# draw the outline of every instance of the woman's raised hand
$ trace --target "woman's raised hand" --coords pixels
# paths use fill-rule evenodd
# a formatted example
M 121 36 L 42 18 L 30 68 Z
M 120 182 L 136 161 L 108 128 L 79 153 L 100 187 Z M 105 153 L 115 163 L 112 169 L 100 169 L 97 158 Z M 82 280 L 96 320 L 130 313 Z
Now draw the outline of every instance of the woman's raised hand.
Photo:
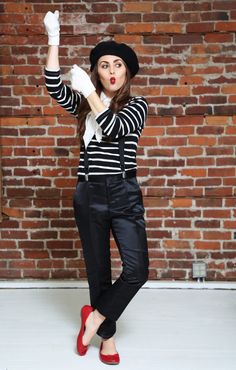
M 91 93 L 95 91 L 95 88 L 88 74 L 81 68 L 75 64 L 72 68 L 71 71 L 71 81 L 72 89 L 73 89 L 83 94 L 86 99 Z
M 60 40 L 60 31 L 59 16 L 59 12 L 57 9 L 53 14 L 51 11 L 47 12 L 47 13 L 44 18 L 44 23 L 46 30 L 48 34 L 48 45 L 54 45 L 59 46 Z

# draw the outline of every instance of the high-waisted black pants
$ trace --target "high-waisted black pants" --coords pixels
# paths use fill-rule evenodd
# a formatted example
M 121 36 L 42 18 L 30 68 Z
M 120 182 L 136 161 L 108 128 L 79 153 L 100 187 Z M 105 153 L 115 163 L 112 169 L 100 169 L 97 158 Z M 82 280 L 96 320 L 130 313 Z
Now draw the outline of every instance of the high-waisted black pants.
M 101 313 L 106 318 L 98 330 L 97 334 L 104 338 L 109 338 L 113 336 L 116 330 L 116 321 L 122 313 L 128 304 L 148 278 L 148 259 L 147 240 L 146 236 L 142 195 L 140 188 L 135 177 L 123 179 L 114 175 L 105 176 L 104 181 L 84 181 L 78 183 L 74 197 L 74 208 L 76 223 L 78 227 L 81 240 L 86 267 L 89 286 L 91 305 Z M 123 269 L 119 278 L 112 285 L 110 251 L 110 233 L 111 231 L 120 253 Z

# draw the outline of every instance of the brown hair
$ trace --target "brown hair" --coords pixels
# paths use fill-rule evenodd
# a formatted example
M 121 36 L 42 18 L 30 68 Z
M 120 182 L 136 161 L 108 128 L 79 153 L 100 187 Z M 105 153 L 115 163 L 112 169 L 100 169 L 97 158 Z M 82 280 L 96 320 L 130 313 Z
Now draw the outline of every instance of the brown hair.
M 130 82 L 131 78 L 130 73 L 128 68 L 126 66 L 126 80 L 122 87 L 118 90 L 112 99 L 109 107 L 113 113 L 116 113 L 122 109 L 125 104 L 129 101 L 131 97 L 130 92 Z M 83 137 L 85 130 L 85 122 L 87 114 L 91 111 L 91 109 L 86 99 L 84 97 L 77 110 L 78 118 L 78 134 L 81 144 Z M 91 74 L 91 79 L 96 89 L 97 94 L 100 96 L 101 92 L 103 91 L 103 87 L 100 81 L 98 73 L 97 64 Z

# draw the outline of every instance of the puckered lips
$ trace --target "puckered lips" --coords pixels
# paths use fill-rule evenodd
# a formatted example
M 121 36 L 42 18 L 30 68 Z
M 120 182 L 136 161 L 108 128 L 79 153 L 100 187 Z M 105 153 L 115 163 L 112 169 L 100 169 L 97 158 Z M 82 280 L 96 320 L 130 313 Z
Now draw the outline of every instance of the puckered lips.
M 115 84 L 116 80 L 115 77 L 111 77 L 110 80 L 110 82 L 112 85 Z

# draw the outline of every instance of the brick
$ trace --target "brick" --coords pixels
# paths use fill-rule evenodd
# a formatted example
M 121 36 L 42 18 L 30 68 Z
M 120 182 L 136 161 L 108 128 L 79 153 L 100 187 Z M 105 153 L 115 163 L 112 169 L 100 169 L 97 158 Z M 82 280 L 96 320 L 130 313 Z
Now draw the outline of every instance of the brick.
M 228 125 L 230 122 L 230 117 L 228 116 L 207 116 L 205 119 L 206 124 L 211 125 Z
M 17 218 L 23 218 L 24 213 L 23 210 L 19 209 L 15 209 L 6 207 L 4 207 L 3 206 L 2 211 L 4 214 L 10 216 L 8 217 Z
M 179 136 L 186 135 L 190 135 L 194 134 L 194 128 L 192 127 L 170 127 L 172 128 L 167 128 L 166 131 L 167 135 L 174 136 L 176 136 L 181 135 Z
M 155 95 L 160 94 L 160 87 L 134 87 L 133 90 L 134 93 L 138 95 L 142 94 L 146 96 L 157 96 Z
M 210 12 L 202 12 L 200 16 L 201 20 L 204 21 L 208 21 L 213 20 L 211 21 L 218 20 L 228 20 L 229 18 L 229 16 L 227 12 L 215 12 L 217 11 L 213 12 L 214 11 Z
M 16 247 L 16 241 L 14 240 L 0 240 L 0 250 L 2 250 L 7 249 L 5 250 L 12 249 L 16 249 L 17 245 Z
M 52 250 L 51 253 L 52 257 L 55 258 L 77 258 L 78 256 L 78 252 L 74 250 L 69 250 L 71 251 L 65 250 Z
M 34 194 L 34 190 L 30 188 L 8 188 L 7 191 L 7 196 L 11 198 L 13 197 L 16 198 L 25 198 L 32 197 Z
M 191 198 L 199 197 L 203 196 L 203 188 L 182 188 L 180 189 L 176 189 L 175 193 L 176 197 L 193 197 Z
M 207 172 L 206 169 L 202 168 L 195 168 L 193 169 L 189 168 L 185 168 L 187 169 L 183 169 L 180 171 L 182 176 L 189 176 L 194 178 L 197 177 L 206 177 Z
M 141 23 L 141 15 L 136 13 L 133 14 L 129 13 L 126 13 L 122 14 L 115 14 L 114 17 L 115 20 L 118 24 L 123 23 L 129 23 L 133 22 L 137 23 L 137 21 L 140 21 Z M 115 37 L 115 40 L 118 36 L 118 38 L 122 37 L 126 37 L 126 35 L 120 34 Z
M 49 97 L 45 97 L 29 96 L 25 96 L 23 97 L 22 98 L 22 105 L 26 105 L 26 106 L 30 105 L 37 106 L 42 106 L 46 105 L 46 106 L 50 103 L 50 99 Z
M 10 23 L 11 25 L 12 21 L 12 14 L 5 14 L 7 13 L 3 14 L 1 12 L 0 16 L 0 20 L 1 24 L 2 24 L 6 25 L 4 24 Z M 24 14 L 14 14 L 14 23 L 17 24 L 24 24 L 25 20 Z
M 48 260 L 39 260 L 37 261 L 36 261 L 38 270 L 39 269 L 52 269 L 50 268 L 56 269 L 60 269 L 64 267 L 64 261 L 60 260 L 52 260 L 54 261 Z
M 152 33 L 154 30 L 154 26 L 152 24 L 146 23 L 133 23 L 131 24 L 126 24 L 125 29 L 126 32 L 129 33 L 141 34 Z
M 191 221 L 189 220 L 174 220 L 176 219 L 172 220 L 168 219 L 169 220 L 165 220 L 164 225 L 167 228 L 190 228 L 191 226 Z
M 185 126 L 188 125 L 192 125 L 190 126 L 197 125 L 203 125 L 204 121 L 204 117 L 202 116 L 184 116 L 180 117 L 176 117 L 176 125 L 180 126 L 181 125 Z
M 189 140 L 189 145 L 197 145 L 202 146 L 200 145 L 207 146 L 214 146 L 216 143 L 216 138 L 212 137 L 209 137 L 199 136 L 197 137 L 190 137 Z
M 201 12 L 205 11 L 210 10 L 212 9 L 211 4 L 210 2 L 188 2 L 184 3 L 184 11 L 201 11 Z
M 156 26 L 156 31 L 157 33 L 172 34 L 176 34 L 183 33 L 183 26 L 182 24 L 174 23 L 158 23 Z
M 163 272 L 161 275 L 162 278 L 165 279 L 173 279 L 182 280 L 186 280 L 186 275 L 187 275 L 186 271 L 182 270 L 178 270 L 172 269 L 167 272 Z
M 159 13 L 161 12 L 156 13 L 152 12 L 153 13 L 143 14 L 143 21 L 146 22 L 170 22 L 170 14 L 166 13 Z
M 230 168 L 209 168 L 208 171 L 208 176 L 221 177 L 230 177 L 235 176 L 235 168 L 231 167 L 233 168 L 228 167 Z
M 191 54 L 216 54 L 221 52 L 221 47 L 219 45 L 213 44 L 208 44 L 206 45 L 193 45 L 191 48 Z
M 26 120 L 25 118 L 13 117 L 0 117 L 0 126 L 19 126 L 24 125 L 22 126 L 26 125 Z
M 62 9 L 63 13 L 82 13 L 87 11 L 86 4 L 70 3 L 66 3 L 62 4 Z M 38 7 L 40 13 L 41 4 Z M 104 11 L 104 7 L 103 5 L 103 9 Z M 108 5 L 107 3 L 106 5 Z
M 213 56 L 212 59 L 214 63 L 226 63 L 226 64 L 230 63 L 234 63 L 236 59 L 234 56 L 228 56 L 224 54 L 225 56 L 220 55 L 218 56 Z
M 176 13 L 171 15 L 171 18 L 173 22 L 182 22 L 184 23 L 195 22 L 199 23 L 200 21 L 200 16 L 199 12 L 185 12 L 187 13 L 181 12 L 183 13 Z
M 179 198 L 181 199 L 173 199 L 171 203 L 174 208 L 188 208 L 192 206 L 192 201 L 191 199 L 187 199 L 181 198 L 183 199 Z
M 233 42 L 233 34 L 223 33 L 209 33 L 204 36 L 205 42 L 210 43 L 226 43 Z
M 236 29 L 236 22 L 217 22 L 215 25 L 216 32 L 217 31 L 235 31 Z
M 164 133 L 164 129 L 159 127 L 145 127 L 142 134 L 144 136 L 151 136 L 149 137 L 156 136 L 162 136 Z
M 231 95 L 228 99 L 228 103 L 231 104 L 229 103 L 235 104 L 236 102 L 236 95 L 232 96 Z
M 207 166 L 211 166 L 215 165 L 215 161 L 214 158 L 210 158 L 198 157 L 196 158 L 188 158 L 186 162 L 187 166 L 191 167 L 192 166 L 199 166 L 201 165 L 203 167 Z
M 185 239 L 183 240 L 188 239 L 186 240 L 191 239 L 189 240 L 194 239 L 201 239 L 201 233 L 200 231 L 186 230 L 179 230 L 179 238 L 181 239 Z
M 54 138 L 46 137 L 39 137 L 37 138 L 29 138 L 28 140 L 28 144 L 29 146 L 38 147 L 39 145 L 42 146 L 50 146 L 48 147 L 54 146 Z
M 44 230 L 46 231 L 37 231 L 31 232 L 31 238 L 34 240 L 41 239 L 45 240 L 46 239 L 56 239 L 57 237 L 57 232 L 55 231 L 50 231 Z
M 230 242 L 224 242 L 223 245 L 223 249 L 225 250 L 229 250 L 227 249 L 232 250 L 230 249 L 235 250 L 236 250 L 236 242 L 232 241 Z
M 199 30 L 201 30 L 201 33 L 205 33 L 214 32 L 214 26 L 215 26 L 213 22 L 211 23 L 202 23 L 198 22 L 196 23 L 191 23 L 187 24 L 186 29 L 187 32 L 190 33 L 199 33 Z
M 170 168 L 165 168 L 161 169 L 158 168 L 150 170 L 150 175 L 153 176 L 171 176 L 171 177 L 176 175 L 176 169 Z
M 20 100 L 17 98 L 1 97 L 0 100 L 0 105 L 2 106 L 6 106 L 8 105 L 16 107 L 14 106 L 20 106 Z
M 22 277 L 21 274 L 21 270 L 18 270 L 0 269 L 0 278 L 3 279 L 20 279 Z
M 142 13 L 151 13 L 153 9 L 153 3 L 151 2 L 142 2 L 144 3 L 136 2 L 129 2 L 123 4 L 123 12 L 130 12 L 137 13 L 135 12 Z
M 160 146 L 166 146 L 171 147 L 182 146 L 186 145 L 187 141 L 187 139 L 185 138 L 167 138 L 163 137 L 165 138 L 160 138 L 159 143 Z
M 147 196 L 151 196 L 152 198 L 152 196 L 163 197 L 172 197 L 173 195 L 173 191 L 172 189 L 168 189 L 161 187 L 162 188 L 154 187 L 153 188 L 149 187 L 147 190 Z
M 225 157 L 227 158 L 217 158 L 216 163 L 217 166 L 228 166 L 232 165 L 231 166 L 236 164 L 236 158 L 232 157 L 231 158 Z
M 229 106 L 222 105 L 224 106 L 214 106 L 214 114 L 217 115 L 232 115 L 236 114 L 236 105 L 232 106 L 228 105 Z
M 200 104 L 226 104 L 227 102 L 227 97 L 225 96 L 200 96 L 199 101 Z
M 183 11 L 183 7 L 181 3 L 177 2 L 173 2 L 159 1 L 161 2 L 157 1 L 159 2 L 154 2 L 154 11 L 158 11 L 158 12 L 162 11 L 170 13 L 174 12 L 181 12 L 182 9 Z
M 98 15 L 96 14 L 87 14 L 85 15 L 86 21 L 88 24 L 91 23 L 99 23 L 97 24 L 104 23 L 112 23 L 112 16 L 113 15 L 104 13 L 105 14 L 99 13 Z
M 189 96 L 190 94 L 190 89 L 189 87 L 175 86 L 177 87 L 171 86 L 167 86 L 169 87 L 163 87 L 162 91 L 162 95 L 181 96 Z
M 137 35 L 116 35 L 114 38 L 116 42 L 120 43 L 124 42 L 122 43 L 127 43 L 129 45 L 134 44 L 136 45 L 141 43 L 141 36 Z
M 64 240 L 54 240 L 50 241 L 47 241 L 47 248 L 52 249 L 73 249 L 73 243 L 72 241 Z
M 236 221 L 230 220 L 228 220 L 224 222 L 224 228 L 227 229 L 232 229 L 234 230 L 236 226 Z
M 145 55 L 151 55 L 152 53 L 159 54 L 161 51 L 160 47 L 157 47 L 153 45 L 145 45 L 143 46 L 141 45 L 136 47 L 136 51 L 140 56 L 140 54 Z
M 34 269 L 36 267 L 35 262 L 36 261 L 10 261 L 9 266 L 10 269 L 30 269 L 28 268 Z
M 1 232 L 2 239 L 14 239 L 12 240 L 21 239 L 28 239 L 28 236 L 26 231 L 22 230 L 11 230 L 5 231 L 5 230 Z M 19 255 L 20 257 L 20 254 L 16 254 Z M 16 258 L 15 256 L 14 258 Z
M 194 248 L 198 249 L 199 250 L 220 250 L 221 248 L 221 243 L 219 242 L 203 241 L 195 241 L 194 244 Z
M 173 38 L 173 44 L 201 44 L 202 42 L 202 36 L 200 35 L 191 34 L 187 35 L 174 35 Z
M 208 57 L 198 56 L 200 57 L 196 56 L 190 56 L 192 57 L 188 57 L 187 60 L 188 64 L 207 64 L 208 62 Z
M 204 82 L 204 77 L 198 76 L 185 76 L 180 78 L 179 83 L 182 85 L 202 85 Z
M 223 231 L 204 231 L 203 233 L 204 239 L 209 240 L 227 240 L 231 239 L 231 232 Z
M 32 201 L 29 199 L 17 199 L 13 198 L 15 199 L 11 199 L 9 203 L 9 206 L 14 207 L 31 208 L 32 206 Z
M 215 1 L 213 4 L 213 9 L 220 9 L 227 10 L 227 9 L 229 10 L 236 9 L 236 5 L 234 1 L 230 1 L 226 0 L 225 1 L 221 0 L 223 1 Z
M 8 13 L 32 13 L 33 11 L 33 5 L 31 4 L 20 4 L 10 3 L 6 3 L 5 5 L 4 3 L 5 12 Z
M 236 92 L 236 84 L 234 85 L 222 86 L 221 91 L 223 92 L 221 93 L 228 94 L 235 94 Z

